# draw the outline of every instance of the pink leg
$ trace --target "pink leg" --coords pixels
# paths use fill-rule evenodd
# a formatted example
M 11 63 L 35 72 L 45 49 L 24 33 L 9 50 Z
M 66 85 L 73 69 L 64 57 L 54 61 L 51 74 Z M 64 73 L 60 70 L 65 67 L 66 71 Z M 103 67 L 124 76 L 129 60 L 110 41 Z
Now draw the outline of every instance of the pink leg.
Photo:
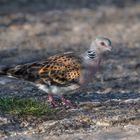
M 57 107 L 58 106 L 55 101 L 53 96 L 50 94 L 48 94 L 48 101 L 53 107 Z
M 70 100 L 65 99 L 63 95 L 61 98 L 62 104 L 70 107 L 76 107 L 76 105 L 72 104 Z

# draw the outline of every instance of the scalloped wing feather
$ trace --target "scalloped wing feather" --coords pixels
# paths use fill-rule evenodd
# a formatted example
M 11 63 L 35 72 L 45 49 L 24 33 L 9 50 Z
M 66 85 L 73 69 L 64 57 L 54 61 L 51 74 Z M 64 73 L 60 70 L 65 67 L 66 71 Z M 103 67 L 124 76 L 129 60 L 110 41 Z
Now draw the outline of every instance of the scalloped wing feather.
M 31 63 L 23 65 L 19 65 L 13 68 L 8 69 L 7 72 L 9 74 L 16 77 L 31 81 L 38 83 L 38 82 L 55 84 L 58 85 L 63 85 L 71 83 L 72 81 L 76 81 L 79 77 L 80 75 L 81 63 L 81 59 L 77 57 L 71 53 L 66 53 L 64 54 L 56 55 L 49 57 L 46 61 Z
M 49 57 L 47 62 L 48 62 L 44 67 L 40 69 L 39 73 L 42 78 L 47 74 L 47 75 L 51 81 L 52 83 L 56 84 L 65 85 L 63 84 L 68 84 L 73 81 L 77 79 L 79 77 L 80 73 L 80 67 L 81 69 L 80 62 L 81 60 L 77 57 L 71 54 L 65 54 L 61 55 L 54 55 L 56 56 Z

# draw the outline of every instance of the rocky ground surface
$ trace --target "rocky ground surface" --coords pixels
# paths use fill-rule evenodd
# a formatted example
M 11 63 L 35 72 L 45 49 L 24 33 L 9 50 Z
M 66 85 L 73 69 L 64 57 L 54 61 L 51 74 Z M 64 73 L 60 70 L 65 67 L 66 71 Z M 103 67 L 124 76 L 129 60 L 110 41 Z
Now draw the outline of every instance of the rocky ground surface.
M 96 139 L 103 140 L 125 140 L 140 139 L 140 3 L 128 1 L 125 6 L 125 1 L 118 1 L 118 3 L 108 3 L 102 4 L 97 1 L 94 5 L 90 0 L 87 5 L 83 0 L 81 5 L 74 4 L 74 2 L 68 6 L 66 1 L 64 4 L 57 3 L 53 8 L 53 3 L 46 3 L 42 0 L 39 2 L 34 0 L 30 1 L 24 0 L 14 1 L 7 4 L 9 0 L 2 0 L 0 3 L 0 68 L 6 65 L 10 66 L 18 64 L 23 64 L 29 62 L 38 61 L 56 53 L 67 51 L 74 51 L 78 54 L 83 52 L 89 46 L 92 39 L 99 35 L 104 35 L 110 37 L 113 43 L 113 51 L 109 54 L 106 55 L 106 59 L 103 63 L 100 73 L 98 73 L 92 83 L 85 89 L 69 92 L 68 97 L 79 104 L 79 108 L 75 109 L 63 109 L 56 116 L 56 118 L 47 118 L 47 116 L 40 118 L 29 117 L 23 118 L 19 116 L 12 116 L 4 114 L 0 114 L 0 135 L 1 139 L 21 139 L 28 140 L 33 139 L 72 140 L 92 140 Z M 11 96 L 28 97 L 36 97 L 38 98 L 46 96 L 46 93 L 37 89 L 32 83 L 25 81 L 5 76 L 0 76 L 0 96 L 3 97 Z M 51 8 L 47 8 L 48 4 Z

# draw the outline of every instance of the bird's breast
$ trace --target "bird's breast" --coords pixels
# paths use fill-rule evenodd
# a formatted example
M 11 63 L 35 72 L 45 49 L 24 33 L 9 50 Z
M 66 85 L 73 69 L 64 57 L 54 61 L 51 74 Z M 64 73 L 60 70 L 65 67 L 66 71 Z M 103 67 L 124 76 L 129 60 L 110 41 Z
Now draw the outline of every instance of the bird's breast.
M 95 75 L 99 68 L 100 61 L 98 60 L 94 60 L 96 61 L 92 61 L 84 64 L 84 69 L 81 70 L 80 78 L 79 79 L 79 83 L 83 85 L 86 85 L 92 81 Z

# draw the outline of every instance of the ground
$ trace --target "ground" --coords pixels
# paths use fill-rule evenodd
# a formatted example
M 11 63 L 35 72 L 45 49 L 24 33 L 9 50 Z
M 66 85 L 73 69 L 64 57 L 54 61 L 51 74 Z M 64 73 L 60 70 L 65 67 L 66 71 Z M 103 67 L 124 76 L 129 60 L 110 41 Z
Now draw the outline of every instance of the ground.
M 30 1 L 26 0 L 15 0 L 11 2 L 7 0 L 1 0 L 0 5 L 0 67 L 11 66 L 18 64 L 22 64 L 30 62 L 42 60 L 53 54 L 68 51 L 74 51 L 78 55 L 86 50 L 90 44 L 92 39 L 99 35 L 103 35 L 109 37 L 112 41 L 113 48 L 112 52 L 106 55 L 99 72 L 96 76 L 92 83 L 88 85 L 86 89 L 71 91 L 65 96 L 80 105 L 77 109 L 67 109 L 61 108 L 51 116 L 44 115 L 40 117 L 28 115 L 24 116 L 9 114 L 1 112 L 0 115 L 0 134 L 1 138 L 18 139 L 49 139 L 58 140 L 65 139 L 82 140 L 86 139 L 88 140 L 99 139 L 104 140 L 133 139 L 138 140 L 140 136 L 140 53 L 140 4 L 138 0 L 134 1 L 124 0 L 125 1 L 118 0 L 118 3 L 110 0 L 100 4 L 99 0 L 93 1 L 89 1 L 81 0 L 81 3 L 76 2 L 65 1 L 59 2 L 46 0 L 42 0 L 39 2 L 35 0 Z M 22 80 L 1 76 L 0 79 L 0 96 L 6 98 L 14 97 L 25 98 L 35 98 L 41 101 L 48 96 L 44 92 L 37 89 L 32 83 Z

